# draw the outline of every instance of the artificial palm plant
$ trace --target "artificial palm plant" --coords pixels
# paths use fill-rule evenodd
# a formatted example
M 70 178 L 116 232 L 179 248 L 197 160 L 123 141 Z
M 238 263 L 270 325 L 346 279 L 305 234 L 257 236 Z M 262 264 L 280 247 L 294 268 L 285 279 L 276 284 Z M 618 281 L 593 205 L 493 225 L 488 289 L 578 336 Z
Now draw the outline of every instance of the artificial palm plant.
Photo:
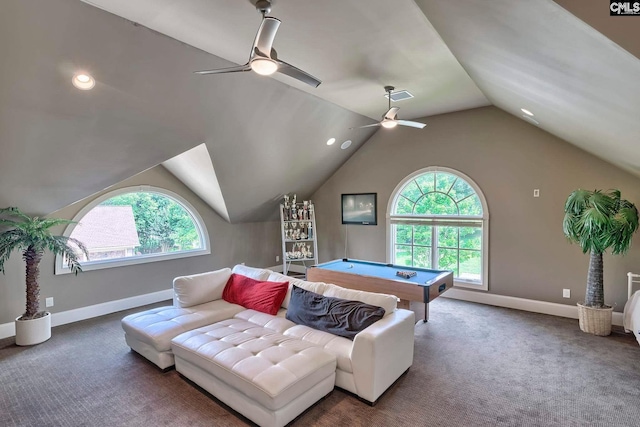
M 0 271 L 4 274 L 4 265 L 14 250 L 22 251 L 22 256 L 26 264 L 26 311 L 18 320 L 28 320 L 37 318 L 43 315 L 39 308 L 39 264 L 45 251 L 49 251 L 57 255 L 62 255 L 66 257 L 70 270 L 76 274 L 82 270 L 80 265 L 78 256 L 75 250 L 80 249 L 83 253 L 88 254 L 85 246 L 77 240 L 66 236 L 53 236 L 50 229 L 55 226 L 74 222 L 62 219 L 31 217 L 25 214 L 15 207 L 0 209 Z
M 599 190 L 590 191 L 579 189 L 570 194 L 565 205 L 565 214 L 563 222 L 563 230 L 569 240 L 580 245 L 583 253 L 590 252 L 590 260 L 587 281 L 587 286 L 584 307 L 605 308 L 603 284 L 603 253 L 611 247 L 613 254 L 624 254 L 630 247 L 633 234 L 638 228 L 639 223 L 637 207 L 629 201 L 621 198 L 620 190 L 610 190 L 606 192 Z

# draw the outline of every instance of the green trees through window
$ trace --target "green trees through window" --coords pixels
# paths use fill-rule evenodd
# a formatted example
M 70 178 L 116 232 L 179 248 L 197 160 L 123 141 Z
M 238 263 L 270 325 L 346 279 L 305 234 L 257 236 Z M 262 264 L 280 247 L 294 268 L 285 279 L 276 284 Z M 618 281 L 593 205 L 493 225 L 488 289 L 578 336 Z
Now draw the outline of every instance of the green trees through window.
M 183 206 L 166 196 L 156 193 L 139 192 L 125 194 L 111 198 L 103 202 L 98 206 L 131 206 L 140 245 L 136 247 L 136 251 L 141 254 L 161 253 L 197 249 L 201 249 L 201 242 L 193 220 Z
M 77 224 L 71 225 L 64 234 L 75 238 L 84 243 L 87 248 L 89 257 L 80 254 L 83 270 L 89 270 L 150 262 L 190 256 L 210 254 L 208 236 L 203 221 L 187 201 L 170 191 L 152 187 L 132 187 L 113 191 L 95 200 L 84 208 L 74 219 Z M 56 259 L 56 274 L 66 274 L 63 261 Z
M 462 281 L 474 284 L 483 284 L 483 269 L 484 209 L 480 197 L 472 185 L 454 171 L 444 171 L 439 168 L 428 168 L 424 172 L 407 180 L 396 192 L 390 215 L 392 243 L 392 262 L 396 264 L 428 268 L 452 270 L 457 281 Z

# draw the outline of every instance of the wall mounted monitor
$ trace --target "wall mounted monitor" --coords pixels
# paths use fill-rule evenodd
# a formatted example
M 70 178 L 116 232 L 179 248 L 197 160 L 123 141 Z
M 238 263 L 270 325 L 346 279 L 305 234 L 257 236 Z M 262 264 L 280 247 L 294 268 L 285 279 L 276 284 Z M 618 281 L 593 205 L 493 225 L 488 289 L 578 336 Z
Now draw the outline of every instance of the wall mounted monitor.
M 342 224 L 376 225 L 377 225 L 377 193 L 359 193 L 357 194 L 342 194 L 342 201 L 341 205 L 342 209 Z

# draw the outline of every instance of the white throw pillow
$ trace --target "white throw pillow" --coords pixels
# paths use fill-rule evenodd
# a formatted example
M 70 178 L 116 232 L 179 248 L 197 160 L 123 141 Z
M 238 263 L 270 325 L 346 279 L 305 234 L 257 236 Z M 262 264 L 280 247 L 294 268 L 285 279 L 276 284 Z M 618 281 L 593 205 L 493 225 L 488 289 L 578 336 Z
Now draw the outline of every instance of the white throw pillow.
M 344 288 L 333 284 L 327 284 L 323 295 L 326 296 L 358 301 L 381 307 L 385 309 L 385 316 L 395 311 L 397 307 L 397 297 L 392 295 L 362 291 Z
M 189 307 L 221 299 L 224 288 L 231 275 L 232 271 L 228 267 L 220 270 L 187 276 L 176 277 L 173 282 L 174 291 L 178 305 L 183 308 Z
M 272 271 L 267 269 L 258 268 L 246 266 L 246 265 L 239 264 L 234 266 L 231 273 L 239 274 L 257 280 L 262 281 L 266 281 Z

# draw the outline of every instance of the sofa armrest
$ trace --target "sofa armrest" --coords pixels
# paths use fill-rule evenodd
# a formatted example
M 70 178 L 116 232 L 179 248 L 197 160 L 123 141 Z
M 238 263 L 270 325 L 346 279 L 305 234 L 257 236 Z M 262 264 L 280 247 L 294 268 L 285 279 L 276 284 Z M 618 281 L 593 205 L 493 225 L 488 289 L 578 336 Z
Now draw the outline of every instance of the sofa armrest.
M 397 309 L 395 311 L 362 331 L 355 336 L 351 353 L 351 359 L 355 384 L 359 396 L 371 402 L 375 402 L 382 393 L 398 379 L 413 364 L 415 316 L 411 310 Z
M 221 299 L 225 286 L 231 275 L 231 269 L 226 268 L 218 270 L 204 273 L 178 277 L 173 280 L 174 298 L 174 306 L 185 308 Z

